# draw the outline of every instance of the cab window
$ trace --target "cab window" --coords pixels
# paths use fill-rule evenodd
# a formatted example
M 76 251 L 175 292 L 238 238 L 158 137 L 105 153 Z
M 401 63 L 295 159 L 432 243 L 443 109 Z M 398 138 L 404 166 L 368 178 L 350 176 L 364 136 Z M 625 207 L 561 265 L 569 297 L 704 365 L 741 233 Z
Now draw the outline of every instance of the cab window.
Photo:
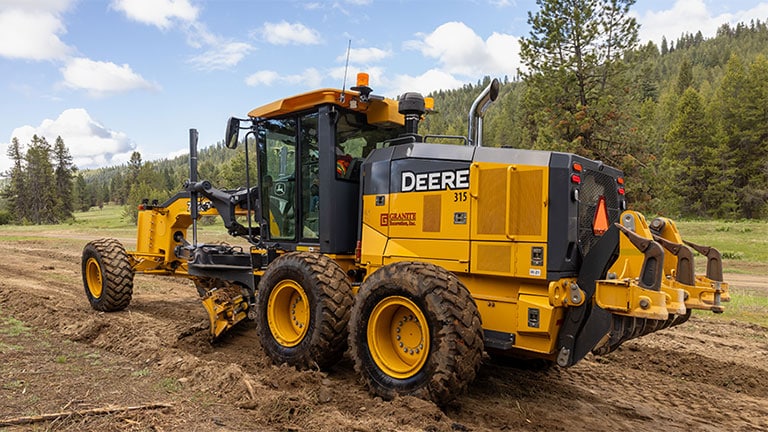
M 302 239 L 318 239 L 319 192 L 319 159 L 318 136 L 318 113 L 311 113 L 300 118 L 300 127 L 301 153 L 300 162 L 301 166 L 302 208 Z
M 295 196 L 296 138 L 296 120 L 290 119 L 265 120 L 261 125 L 259 150 L 260 154 L 260 167 L 262 210 L 262 216 L 269 229 L 270 239 L 295 239 Z
M 336 124 L 336 178 L 355 182 L 359 182 L 360 166 L 362 162 L 372 150 L 386 146 L 386 141 L 396 137 L 404 131 L 404 127 L 384 128 L 369 125 L 363 114 L 352 112 L 345 112 L 340 114 L 339 120 Z

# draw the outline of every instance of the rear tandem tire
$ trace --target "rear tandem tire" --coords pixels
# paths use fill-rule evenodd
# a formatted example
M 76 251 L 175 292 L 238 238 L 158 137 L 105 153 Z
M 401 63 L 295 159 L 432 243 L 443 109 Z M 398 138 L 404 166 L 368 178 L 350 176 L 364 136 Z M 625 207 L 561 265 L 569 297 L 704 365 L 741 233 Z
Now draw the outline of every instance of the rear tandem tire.
M 337 263 L 325 255 L 302 252 L 290 252 L 278 258 L 270 264 L 261 279 L 257 290 L 258 330 L 262 347 L 275 364 L 285 363 L 300 369 L 306 369 L 314 367 L 327 368 L 340 360 L 346 348 L 347 326 L 353 301 L 352 287 L 348 277 Z
M 349 344 L 356 369 L 371 392 L 387 400 L 399 395 L 411 395 L 430 400 L 439 405 L 445 405 L 459 395 L 475 377 L 482 361 L 483 343 L 481 319 L 475 303 L 468 290 L 456 276 L 441 267 L 423 262 L 399 262 L 382 267 L 365 280 L 356 299 L 350 322 Z
M 86 295 L 91 306 L 94 310 L 108 312 L 123 310 L 130 304 L 132 296 L 134 271 L 131 267 L 126 251 L 118 240 L 110 238 L 105 238 L 89 242 L 85 247 L 82 254 L 82 269 L 83 281 Z

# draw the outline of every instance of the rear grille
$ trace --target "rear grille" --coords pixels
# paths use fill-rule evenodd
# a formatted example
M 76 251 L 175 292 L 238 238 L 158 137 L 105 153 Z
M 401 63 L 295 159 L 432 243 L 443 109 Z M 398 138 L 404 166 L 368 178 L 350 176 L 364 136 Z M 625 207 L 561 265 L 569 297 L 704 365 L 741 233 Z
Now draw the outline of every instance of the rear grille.
M 595 215 L 600 197 L 604 195 L 610 223 L 618 222 L 620 214 L 618 193 L 616 179 L 610 176 L 600 172 L 590 170 L 586 170 L 582 178 L 579 195 L 578 217 L 579 235 L 579 243 L 581 250 L 582 256 L 585 256 L 601 237 L 594 235 L 593 226 Z

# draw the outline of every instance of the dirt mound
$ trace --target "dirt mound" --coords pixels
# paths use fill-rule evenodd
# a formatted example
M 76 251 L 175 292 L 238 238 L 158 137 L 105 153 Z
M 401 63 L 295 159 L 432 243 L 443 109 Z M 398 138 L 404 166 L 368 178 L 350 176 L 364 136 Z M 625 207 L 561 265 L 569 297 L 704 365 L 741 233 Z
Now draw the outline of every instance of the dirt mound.
M 605 357 L 589 357 L 572 368 L 525 368 L 486 357 L 477 377 L 464 395 L 442 410 L 430 402 L 405 396 L 388 402 L 371 396 L 360 383 L 348 357 L 329 370 L 298 371 L 285 365 L 273 365 L 260 348 L 254 323 L 245 322 L 214 343 L 209 342 L 206 316 L 193 286 L 184 280 L 137 275 L 132 303 L 124 312 L 100 313 L 89 308 L 83 289 L 79 254 L 83 244 L 70 241 L 0 241 L 0 350 L 3 360 L 0 370 L 0 419 L 63 411 L 71 413 L 41 427 L 56 430 L 255 430 L 336 431 L 459 431 L 540 430 L 555 431 L 606 430 L 673 431 L 768 430 L 768 387 L 762 383 L 768 371 L 768 333 L 766 328 L 696 315 L 687 324 L 626 343 L 617 351 Z M 169 408 L 149 408 L 95 415 L 75 412 L 107 406 L 137 407 L 168 403 Z

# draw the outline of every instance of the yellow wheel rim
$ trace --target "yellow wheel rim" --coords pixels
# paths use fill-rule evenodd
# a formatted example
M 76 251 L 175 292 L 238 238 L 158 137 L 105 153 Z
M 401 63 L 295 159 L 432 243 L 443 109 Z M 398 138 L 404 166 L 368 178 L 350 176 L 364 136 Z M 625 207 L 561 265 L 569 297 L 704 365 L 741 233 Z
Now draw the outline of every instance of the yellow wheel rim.
M 429 351 L 429 330 L 426 318 L 419 307 L 412 300 L 399 296 L 393 296 L 384 299 L 376 305 L 370 316 L 367 329 L 367 335 L 370 352 L 375 363 L 386 375 L 399 379 L 404 379 L 414 376 L 426 362 Z
M 274 288 L 270 294 L 267 309 L 267 315 L 270 332 L 279 344 L 286 347 L 292 347 L 298 345 L 306 335 L 309 323 L 310 311 L 306 293 L 298 283 L 292 280 L 283 280 Z
M 101 298 L 103 287 L 102 275 L 100 266 L 98 262 L 95 258 L 91 257 L 86 261 L 86 277 L 88 285 L 88 290 L 93 298 Z

